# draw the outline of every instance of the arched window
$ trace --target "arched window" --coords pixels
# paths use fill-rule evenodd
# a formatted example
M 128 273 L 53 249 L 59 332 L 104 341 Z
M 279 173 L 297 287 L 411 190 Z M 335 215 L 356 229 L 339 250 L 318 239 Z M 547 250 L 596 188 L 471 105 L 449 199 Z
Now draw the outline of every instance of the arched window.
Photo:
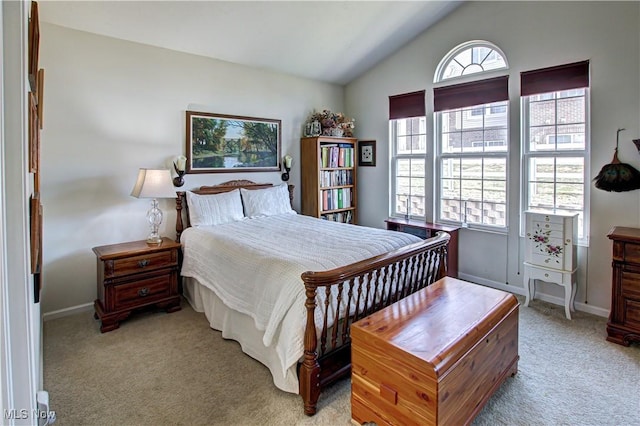
M 451 50 L 441 61 L 436 70 L 434 78 L 434 83 L 457 77 L 501 69 L 508 69 L 508 64 L 505 55 L 498 47 L 487 41 L 476 40 L 464 43 Z
M 438 85 L 434 90 L 434 123 L 436 139 L 435 162 L 436 185 L 434 189 L 436 202 L 436 222 L 459 224 L 464 227 L 482 228 L 506 233 L 508 225 L 507 214 L 509 147 L 509 108 L 508 75 L 482 76 L 488 72 L 508 68 L 506 57 L 498 47 L 486 41 L 470 41 L 454 48 L 441 60 L 434 77 L 434 82 L 438 83 L 469 75 L 477 75 L 477 79 L 458 84 Z

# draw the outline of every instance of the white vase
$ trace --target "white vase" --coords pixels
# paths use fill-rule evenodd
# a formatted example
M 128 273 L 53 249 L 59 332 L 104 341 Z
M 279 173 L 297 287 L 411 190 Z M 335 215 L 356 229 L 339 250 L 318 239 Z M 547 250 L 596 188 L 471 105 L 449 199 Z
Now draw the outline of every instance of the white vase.
M 331 135 L 334 136 L 338 137 L 342 137 L 344 132 L 342 128 L 337 127 L 331 129 Z

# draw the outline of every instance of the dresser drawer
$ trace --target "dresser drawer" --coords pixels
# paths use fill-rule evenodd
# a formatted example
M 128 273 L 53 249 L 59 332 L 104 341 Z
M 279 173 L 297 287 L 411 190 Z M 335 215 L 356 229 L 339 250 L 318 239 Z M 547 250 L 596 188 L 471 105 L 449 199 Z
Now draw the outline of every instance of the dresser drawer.
M 640 264 L 640 244 L 624 243 L 624 261 L 630 263 L 635 263 Z
M 171 292 L 172 274 L 162 274 L 133 282 L 112 286 L 113 296 L 114 310 L 119 310 L 134 307 L 142 306 L 148 303 L 152 303 L 159 299 L 171 296 Z
M 622 297 L 627 298 L 631 298 L 640 301 L 640 272 L 635 268 L 630 269 L 625 267 L 622 272 L 621 279 L 621 293 Z
M 545 270 L 537 268 L 530 268 L 529 274 L 531 279 L 538 279 L 544 281 L 558 283 L 563 283 L 563 278 L 564 276 L 562 272 Z
M 624 316 L 625 314 L 624 323 L 625 325 L 635 327 L 635 328 L 640 327 L 640 301 L 637 301 L 628 299 L 624 301 Z
M 123 258 L 105 262 L 105 278 L 111 278 L 150 271 L 171 266 L 177 265 L 177 259 L 175 250 L 164 251 Z

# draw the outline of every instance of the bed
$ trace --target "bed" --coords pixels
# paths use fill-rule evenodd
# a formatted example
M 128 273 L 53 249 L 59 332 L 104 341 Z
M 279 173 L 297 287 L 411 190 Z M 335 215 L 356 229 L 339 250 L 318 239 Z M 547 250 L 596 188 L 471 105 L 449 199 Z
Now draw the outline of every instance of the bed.
M 205 186 L 193 191 L 179 192 L 176 202 L 176 229 L 183 253 L 181 271 L 184 296 L 196 311 L 204 312 L 212 328 L 222 331 L 223 337 L 239 341 L 243 351 L 268 367 L 278 388 L 302 395 L 306 415 L 315 415 L 318 398 L 323 388 L 350 373 L 350 324 L 436 281 L 445 275 L 448 234 L 440 233 L 432 239 L 424 240 L 409 234 L 327 221 L 297 214 L 292 208 L 293 186 L 260 184 L 244 180 L 236 180 L 213 186 Z

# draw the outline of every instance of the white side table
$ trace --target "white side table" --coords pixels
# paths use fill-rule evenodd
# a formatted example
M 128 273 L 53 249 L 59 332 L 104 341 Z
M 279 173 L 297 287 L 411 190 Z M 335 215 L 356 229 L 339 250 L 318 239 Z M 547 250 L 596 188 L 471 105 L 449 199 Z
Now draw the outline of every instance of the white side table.
M 525 307 L 535 296 L 535 281 L 539 280 L 559 285 L 564 287 L 564 304 L 566 317 L 571 320 L 571 313 L 574 309 L 574 301 L 577 288 L 577 228 L 578 214 L 556 214 L 527 211 L 525 215 L 525 239 L 524 282 L 526 293 Z
M 536 279 L 556 284 L 564 287 L 564 300 L 565 314 L 567 319 L 571 319 L 571 312 L 575 311 L 574 306 L 575 295 L 577 290 L 576 274 L 577 270 L 571 271 L 560 271 L 529 264 L 525 261 L 524 266 L 524 280 L 526 295 L 524 306 L 528 306 L 530 301 L 534 298 L 535 292 L 535 283 Z

